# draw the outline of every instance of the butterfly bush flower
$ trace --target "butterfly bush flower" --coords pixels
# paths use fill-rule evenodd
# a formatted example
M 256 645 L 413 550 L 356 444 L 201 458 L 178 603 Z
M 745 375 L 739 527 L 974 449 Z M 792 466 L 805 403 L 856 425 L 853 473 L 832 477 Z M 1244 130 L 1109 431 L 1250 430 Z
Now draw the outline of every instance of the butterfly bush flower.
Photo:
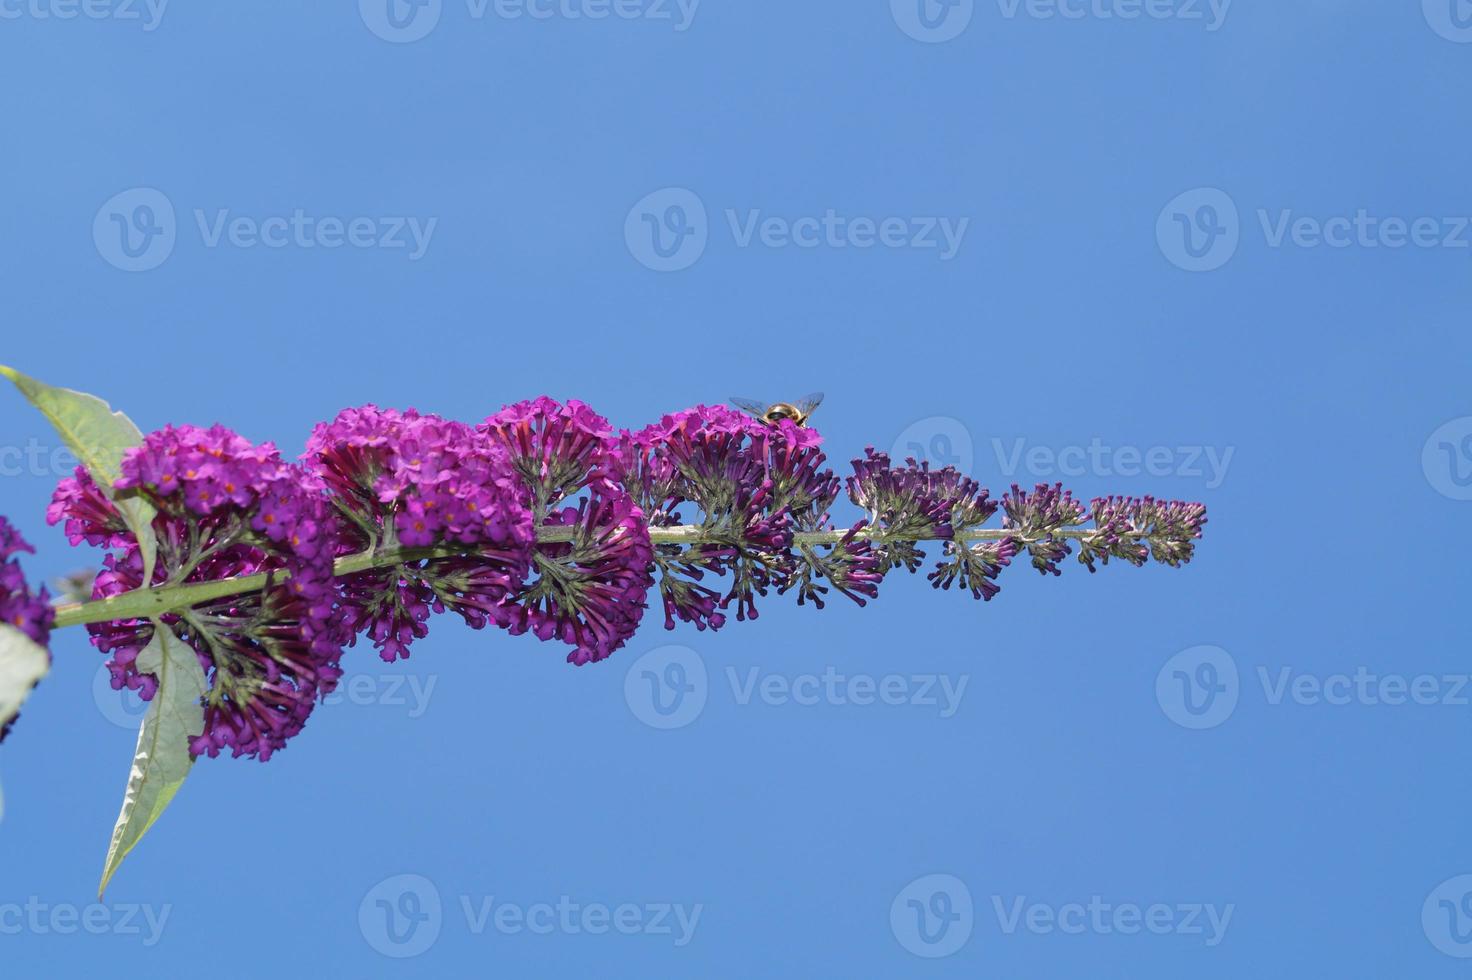
M 847 480 L 850 499 L 868 513 L 868 525 L 877 536 L 881 572 L 898 566 L 914 572 L 925 558 L 919 540 L 938 540 L 944 542 L 943 558 L 926 578 L 938 589 L 948 589 L 957 581 L 977 598 L 989 600 L 1000 590 L 993 580 L 1010 561 L 1015 549 L 1006 541 L 983 543 L 964 540 L 965 533 L 980 527 L 999 509 L 979 483 L 950 466 L 933 471 L 928 463 L 909 458 L 903 466 L 893 466 L 888 455 L 867 446 L 864 459 L 853 460 L 854 475 Z
M 726 621 L 725 611 L 735 604 L 737 620 L 757 617 L 756 599 L 775 587 L 780 593 L 796 588 L 801 602 L 817 599 L 827 588 L 815 586 L 814 578 L 829 572 L 838 576 L 834 585 L 855 598 L 873 588 L 863 577 L 863 543 L 840 547 L 792 549 L 795 530 L 827 528 L 826 511 L 837 491 L 831 471 L 822 470 L 821 435 L 786 419 L 770 424 L 722 407 L 701 405 L 669 416 L 636 434 L 624 433 L 617 456 L 616 472 L 657 526 L 682 523 L 682 506 L 698 528 L 700 541 L 690 546 L 662 543 L 655 551 L 668 629 L 678 620 L 693 623 L 700 629 L 721 627 Z M 703 583 L 706 576 L 731 578 L 724 594 Z
M 209 684 L 204 701 L 205 729 L 189 746 L 194 755 L 218 756 L 222 750 L 266 760 L 302 729 L 317 700 L 334 689 L 342 671 L 338 664 L 343 637 L 336 607 L 332 568 L 334 522 L 321 488 L 300 469 L 282 461 L 273 444 L 257 446 L 224 427 L 171 426 L 153 433 L 123 457 L 117 491 L 144 496 L 158 511 L 153 526 L 158 542 L 158 559 L 152 581 L 145 584 L 143 561 L 137 542 L 125 533 L 118 513 L 83 470 L 60 484 L 47 517 L 53 524 L 64 520 L 69 538 L 115 548 L 93 586 L 93 597 L 100 600 L 149 585 L 172 586 L 266 573 L 267 585 L 258 591 L 205 602 L 159 619 L 195 652 Z M 89 626 L 94 645 L 112 657 L 108 663 L 114 689 L 130 688 L 147 701 L 157 693 L 157 678 L 137 669 L 138 656 L 154 637 L 150 620 L 118 620 Z
M 1095 572 L 1095 561 L 1107 565 L 1112 557 L 1140 567 L 1150 558 L 1172 567 L 1178 567 L 1190 561 L 1194 554 L 1195 540 L 1201 537 L 1203 527 L 1207 522 L 1204 504 L 1179 501 L 1161 501 L 1149 496 L 1141 498 L 1112 496 L 1092 500 L 1091 514 L 1095 526 L 1091 534 L 1081 540 L 1079 561 Z
M 650 573 L 653 554 L 645 512 L 612 477 L 619 444 L 607 421 L 578 400 L 563 404 L 545 396 L 506 407 L 486 420 L 479 429 L 505 449 L 513 468 L 531 492 L 533 512 L 538 526 L 558 537 L 537 543 L 531 555 L 535 576 L 494 613 L 494 620 L 513 634 L 529 632 L 543 640 L 557 640 L 573 646 L 567 661 L 579 665 L 603 660 L 625 644 L 639 627 L 653 579 Z
M 34 549 L 4 516 L 0 516 L 0 622 L 17 629 L 41 647 L 47 646 L 54 619 L 54 612 L 44 587 L 31 593 L 15 555 L 22 553 L 35 554 Z
M 96 484 L 84 466 L 77 466 L 72 477 L 61 480 L 46 513 L 48 524 L 64 523 L 64 531 L 73 547 L 84 542 L 95 547 L 108 548 L 125 548 L 132 540 L 131 534 L 119 513 L 108 498 Z
M 1058 564 L 1072 552 L 1069 541 L 1057 532 L 1083 524 L 1086 508 L 1060 485 L 1036 484 L 1034 491 L 1025 491 L 1014 483 L 1011 492 L 1004 496 L 1005 527 L 1019 531 L 1017 542 L 1030 554 L 1033 567 L 1043 574 L 1061 575 Z
M 39 646 L 47 648 L 54 621 L 54 610 L 44 587 L 31 591 L 14 556 L 22 552 L 34 554 L 34 550 L 4 516 L 0 516 L 0 622 L 18 630 Z M 17 718 L 13 717 L 0 728 L 0 742 L 4 741 Z
M 142 552 L 107 494 L 81 467 L 58 487 L 47 517 L 72 540 L 110 549 L 92 594 L 102 600 L 147 586 L 170 587 L 264 574 L 265 588 L 168 613 L 160 621 L 194 649 L 207 676 L 206 731 L 189 746 L 195 754 L 269 756 L 302 728 L 316 701 L 338 682 L 340 649 L 365 633 L 387 662 L 406 657 L 434 614 L 451 610 L 476 630 L 488 625 L 565 644 L 574 665 L 602 661 L 627 643 L 641 623 L 650 589 L 658 584 L 667 629 L 682 621 L 704 631 L 758 616 L 757 600 L 774 590 L 821 609 L 833 590 L 863 606 L 892 569 L 918 570 L 925 559 L 922 542 L 939 541 L 942 555 L 927 578 L 936 589 L 959 588 L 984 601 L 998 594 L 997 577 L 1025 552 L 1038 572 L 1055 575 L 1076 543 L 1082 565 L 1189 562 L 1207 519 L 1201 503 L 1107 496 L 1084 505 L 1060 485 L 1013 488 L 999 501 L 966 474 L 909 459 L 902 466 L 869 446 L 845 481 L 827 468 L 820 433 L 790 418 L 760 417 L 700 404 L 640 430 L 617 432 L 586 404 L 542 397 L 506 407 L 477 426 L 407 410 L 354 407 L 315 427 L 300 466 L 285 464 L 271 444 L 257 447 L 225 428 L 167 427 L 124 456 L 117 493 L 143 495 L 157 510 L 158 565 L 145 583 Z M 159 681 L 136 666 L 156 627 L 150 619 L 90 624 L 94 644 L 108 655 L 113 685 L 153 698 Z M 31 596 L 10 557 L 25 545 L 0 518 L 0 615 L 43 641 L 52 621 L 44 592 Z M 838 523 L 831 510 L 844 490 L 862 517 Z M 983 527 L 1000 510 L 1000 528 Z
M 534 532 L 526 487 L 512 469 L 510 456 L 497 441 L 467 425 L 411 410 L 401 412 L 370 405 L 341 412 L 332 422 L 316 426 L 303 457 L 308 468 L 332 491 L 332 502 L 342 517 L 335 553 L 341 555 L 397 548 L 447 550 L 443 555 L 408 556 L 393 565 L 344 576 L 341 585 L 349 633 L 366 632 L 386 662 L 408 657 L 412 641 L 427 635 L 430 614 L 450 609 L 476 630 L 508 616 L 502 606 L 527 577 Z

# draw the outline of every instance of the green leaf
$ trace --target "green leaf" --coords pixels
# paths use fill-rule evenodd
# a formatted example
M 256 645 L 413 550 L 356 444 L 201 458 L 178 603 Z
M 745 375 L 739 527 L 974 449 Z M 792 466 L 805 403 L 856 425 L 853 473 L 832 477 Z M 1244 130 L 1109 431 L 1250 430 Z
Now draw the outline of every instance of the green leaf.
M 207 680 L 193 649 L 177 638 L 171 629 L 155 620 L 153 641 L 138 655 L 137 670 L 157 676 L 159 686 L 143 721 L 122 807 L 112 836 L 98 893 L 100 899 L 122 860 L 131 852 L 173 799 L 194 763 L 188 748 L 190 739 L 203 733 L 204 715 L 201 699 L 207 690 Z
M 145 572 L 143 582 L 151 582 L 156 552 L 156 541 L 152 528 L 155 509 L 143 499 L 135 497 L 120 499 L 115 498 L 114 484 L 120 476 L 120 465 L 124 452 L 144 441 L 142 433 L 125 414 L 113 411 L 108 403 L 92 395 L 44 384 L 1 364 L 0 374 L 12 381 L 26 398 L 46 416 L 70 449 L 86 467 L 99 488 L 112 500 L 139 544 Z
M 36 684 L 49 672 L 50 658 L 48 651 L 18 629 L 5 623 L 0 623 L 0 729 L 16 717 L 22 705 Z M 3 797 L 0 797 L 0 819 L 3 819 Z

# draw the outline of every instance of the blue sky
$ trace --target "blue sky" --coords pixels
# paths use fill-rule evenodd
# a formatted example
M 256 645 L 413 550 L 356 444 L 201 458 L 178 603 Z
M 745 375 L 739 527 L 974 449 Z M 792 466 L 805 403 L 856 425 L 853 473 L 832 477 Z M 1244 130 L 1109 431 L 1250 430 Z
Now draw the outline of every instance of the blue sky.
M 1211 525 L 1188 569 L 1011 570 L 989 605 L 895 576 L 869 608 L 798 609 L 779 599 L 716 635 L 647 629 L 608 663 L 575 670 L 549 646 L 439 620 L 408 662 L 388 669 L 357 647 L 344 691 L 271 763 L 205 759 L 96 910 L 89 910 L 133 748 L 134 706 L 96 692 L 100 657 L 74 629 L 55 636 L 55 667 L 0 757 L 7 807 L 0 833 L 0 961 L 18 973 L 282 975 L 927 976 L 1461 976 L 1472 947 L 1468 777 L 1457 761 L 1469 711 L 1464 542 L 1472 503 L 1468 82 L 1472 67 L 1472 9 L 1462 0 L 1247 3 L 1107 0 L 776 4 L 623 0 L 204 5 L 6 0 L 0 6 L 2 363 L 109 398 L 144 427 L 219 421 L 295 455 L 315 422 L 369 400 L 474 420 L 536 393 L 579 398 L 631 428 L 698 401 L 828 392 L 816 423 L 837 466 L 872 444 L 958 463 L 993 488 L 1060 478 L 1079 494 L 1144 493 L 1205 501 Z M 95 561 L 41 521 L 58 466 L 55 437 L 16 395 L 0 393 L 0 506 L 41 548 L 26 568 L 47 579 Z

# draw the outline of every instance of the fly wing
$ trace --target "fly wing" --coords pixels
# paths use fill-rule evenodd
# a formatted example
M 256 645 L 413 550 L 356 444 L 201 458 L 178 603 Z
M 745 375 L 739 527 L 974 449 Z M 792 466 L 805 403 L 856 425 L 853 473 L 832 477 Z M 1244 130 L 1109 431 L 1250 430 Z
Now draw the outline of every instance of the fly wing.
M 730 398 L 731 404 L 750 414 L 759 419 L 764 419 L 768 409 L 768 405 L 749 399 L 737 397 Z
M 820 405 L 825 395 L 821 392 L 816 392 L 806 396 L 798 401 L 796 405 L 804 416 L 810 415 Z

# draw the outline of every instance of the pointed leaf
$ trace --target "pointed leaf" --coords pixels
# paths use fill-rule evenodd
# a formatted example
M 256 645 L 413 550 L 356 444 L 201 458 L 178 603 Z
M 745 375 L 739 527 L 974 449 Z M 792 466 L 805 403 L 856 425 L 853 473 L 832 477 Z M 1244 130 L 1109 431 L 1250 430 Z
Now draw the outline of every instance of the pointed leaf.
M 7 624 L 0 623 L 0 730 L 17 716 L 22 705 L 34 687 L 49 671 L 50 659 L 48 651 L 19 630 Z M 3 819 L 3 796 L 0 796 L 0 819 Z
M 118 867 L 171 802 L 193 765 L 188 741 L 204 732 L 204 715 L 201 701 L 208 683 L 193 649 L 177 638 L 170 628 L 155 621 L 153 641 L 138 655 L 138 670 L 156 675 L 159 685 L 140 729 L 139 739 L 122 807 L 110 843 L 99 890 L 99 900 Z
M 156 551 L 156 541 L 152 528 L 155 509 L 141 498 L 115 499 L 114 484 L 120 476 L 120 465 L 124 452 L 143 441 L 142 433 L 128 417 L 93 395 L 47 385 L 0 364 L 0 374 L 12 381 L 26 398 L 45 415 L 71 450 L 83 464 L 104 494 L 114 502 L 139 544 L 145 568 L 144 582 L 151 581 Z
M 15 717 L 32 689 L 49 672 L 50 658 L 47 650 L 18 629 L 5 623 L 0 623 L 0 730 Z

